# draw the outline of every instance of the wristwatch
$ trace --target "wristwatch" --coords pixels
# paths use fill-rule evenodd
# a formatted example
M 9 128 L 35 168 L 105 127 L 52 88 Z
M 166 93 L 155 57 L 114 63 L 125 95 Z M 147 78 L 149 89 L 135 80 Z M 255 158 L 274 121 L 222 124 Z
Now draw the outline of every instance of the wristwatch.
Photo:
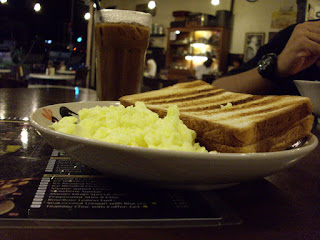
M 277 78 L 277 54 L 273 53 L 269 53 L 269 54 L 264 55 L 258 63 L 258 71 L 260 75 L 264 78 L 268 79 L 273 80 Z

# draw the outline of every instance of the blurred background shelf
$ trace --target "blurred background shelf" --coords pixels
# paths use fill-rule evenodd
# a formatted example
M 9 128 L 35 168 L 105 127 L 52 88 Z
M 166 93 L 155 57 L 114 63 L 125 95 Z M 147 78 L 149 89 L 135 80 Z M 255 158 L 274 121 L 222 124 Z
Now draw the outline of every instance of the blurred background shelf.
M 199 65 L 203 64 L 208 58 L 212 58 L 217 66 L 214 67 L 221 73 L 226 72 L 228 67 L 228 58 L 230 43 L 230 28 L 218 26 L 219 27 L 180 27 L 168 28 L 167 46 L 166 55 L 166 67 L 168 70 L 168 79 L 173 80 L 178 80 L 179 82 L 188 81 L 188 79 L 194 78 L 194 68 Z

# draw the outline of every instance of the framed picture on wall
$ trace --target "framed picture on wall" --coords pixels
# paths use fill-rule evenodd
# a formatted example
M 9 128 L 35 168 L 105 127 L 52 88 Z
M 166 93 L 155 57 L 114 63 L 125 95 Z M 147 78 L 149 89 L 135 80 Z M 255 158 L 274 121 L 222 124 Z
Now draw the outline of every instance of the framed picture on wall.
M 244 62 L 246 62 L 248 61 L 255 56 L 259 47 L 263 45 L 265 41 L 265 33 L 263 32 L 254 33 L 256 32 L 250 32 L 245 34 L 245 38 L 244 57 Z

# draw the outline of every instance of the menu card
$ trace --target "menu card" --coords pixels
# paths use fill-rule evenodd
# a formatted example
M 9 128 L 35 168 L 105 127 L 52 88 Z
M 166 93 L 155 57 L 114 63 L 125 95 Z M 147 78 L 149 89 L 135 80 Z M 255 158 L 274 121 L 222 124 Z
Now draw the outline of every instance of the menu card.
M 32 219 L 32 221 L 45 221 L 54 220 L 65 221 L 80 220 L 88 224 L 96 222 L 107 224 L 124 221 L 126 226 L 148 225 L 155 226 L 200 226 L 209 225 L 240 224 L 240 219 L 219 198 L 215 191 L 187 191 L 160 189 L 146 185 L 130 183 L 126 181 L 105 176 L 95 170 L 90 168 L 76 160 L 71 159 L 63 152 L 52 149 L 41 137 L 29 123 L 21 121 L 0 121 L 0 162 L 1 166 L 0 173 L 0 219 Z

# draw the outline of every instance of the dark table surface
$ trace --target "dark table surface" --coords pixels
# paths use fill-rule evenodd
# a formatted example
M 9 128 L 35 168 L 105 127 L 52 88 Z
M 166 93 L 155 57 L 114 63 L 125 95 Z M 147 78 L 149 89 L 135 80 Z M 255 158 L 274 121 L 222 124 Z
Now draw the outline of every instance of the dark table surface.
M 299 239 L 320 239 L 320 145 L 315 150 L 289 168 L 267 177 L 244 183 L 228 188 L 215 191 L 222 200 L 238 213 L 243 222 L 239 225 L 216 227 L 192 227 L 154 228 L 150 227 L 130 228 L 122 228 L 115 226 L 108 228 L 90 228 L 73 229 L 68 227 L 56 229 L 54 221 L 50 227 L 42 228 L 30 228 L 24 227 L 12 228 L 8 227 L 2 228 L 0 220 L 0 239 L 140 239 L 162 239 L 234 239 L 259 240 L 266 239 L 270 240 Z M 59 88 L 36 88 L 32 89 L 0 89 L 0 119 L 22 119 L 27 120 L 31 112 L 37 108 L 47 105 L 63 102 L 95 100 L 95 93 L 91 91 Z M 315 125 L 313 132 L 319 139 L 320 130 Z

